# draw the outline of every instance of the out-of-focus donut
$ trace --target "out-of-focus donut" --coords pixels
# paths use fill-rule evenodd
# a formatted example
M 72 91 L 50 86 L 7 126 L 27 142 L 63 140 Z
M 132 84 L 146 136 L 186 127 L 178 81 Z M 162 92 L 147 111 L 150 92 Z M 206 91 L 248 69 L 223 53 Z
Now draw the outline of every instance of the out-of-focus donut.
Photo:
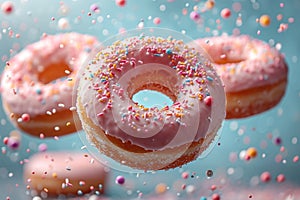
M 33 155 L 27 162 L 24 167 L 24 180 L 29 190 L 34 191 L 34 194 L 50 197 L 53 196 L 74 196 L 86 194 L 103 193 L 105 188 L 108 172 L 105 166 L 98 161 L 93 159 L 90 155 L 78 152 L 45 152 Z
M 2 75 L 1 86 L 3 105 L 6 113 L 14 124 L 19 128 L 33 136 L 40 136 L 41 134 L 46 137 L 60 136 L 77 131 L 73 120 L 78 120 L 75 114 L 73 119 L 72 102 L 72 96 L 74 80 L 76 76 L 78 69 L 86 59 L 91 49 L 99 42 L 92 36 L 75 33 L 64 33 L 66 34 L 49 35 L 44 37 L 39 41 L 29 45 L 11 59 L 7 64 Z
M 283 55 L 277 50 L 266 43 L 260 40 L 252 38 L 246 35 L 236 36 L 225 36 L 210 37 L 196 40 L 195 42 L 201 47 L 205 49 L 210 56 L 218 74 L 219 74 L 225 86 L 226 96 L 227 100 L 226 115 L 226 119 L 237 118 L 241 118 L 246 117 L 263 112 L 273 107 L 278 104 L 284 95 L 286 90 L 288 69 Z

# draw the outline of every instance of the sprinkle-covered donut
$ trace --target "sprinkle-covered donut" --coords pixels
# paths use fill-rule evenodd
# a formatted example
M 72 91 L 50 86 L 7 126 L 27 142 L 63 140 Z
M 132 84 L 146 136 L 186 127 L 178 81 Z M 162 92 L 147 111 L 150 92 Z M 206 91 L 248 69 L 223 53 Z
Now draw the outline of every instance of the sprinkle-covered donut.
M 205 57 L 194 49 L 188 46 L 181 40 L 177 40 L 170 37 L 166 38 L 160 37 L 142 35 L 135 36 L 122 40 L 118 40 L 98 53 L 85 67 L 79 75 L 77 106 L 77 110 L 81 120 L 83 128 L 86 132 L 88 138 L 98 149 L 103 154 L 123 164 L 136 169 L 149 170 L 169 169 L 185 164 L 193 160 L 207 148 L 215 136 L 225 115 L 225 95 L 223 86 L 219 78 Z M 132 100 L 133 95 L 140 91 L 145 89 L 158 91 L 168 96 L 174 103 L 170 106 L 148 108 L 138 104 Z
M 102 163 L 96 160 L 88 154 L 80 152 L 71 152 L 60 151 L 56 152 L 50 152 L 38 153 L 30 157 L 24 165 L 24 181 L 28 190 L 32 191 L 31 193 L 43 196 L 44 198 L 51 197 L 76 196 L 81 196 L 84 194 L 99 194 L 104 193 L 108 175 L 108 171 Z
M 72 97 L 74 79 L 78 69 L 87 57 L 90 51 L 98 42 L 95 37 L 74 33 L 64 33 L 66 34 L 51 35 L 45 36 L 39 41 L 29 45 L 16 55 L 8 62 L 2 75 L 1 88 L 3 105 L 6 113 L 15 125 L 24 131 L 34 136 L 41 136 L 48 137 L 59 136 L 76 131 L 73 118 Z
M 219 74 L 225 86 L 226 96 L 227 100 L 226 115 L 226 119 L 247 117 L 265 111 L 273 107 L 280 102 L 285 93 L 287 82 L 288 69 L 283 55 L 277 50 L 266 43 L 260 40 L 252 38 L 246 35 L 236 36 L 228 36 L 227 35 L 200 39 L 195 41 L 198 45 L 205 49 L 210 56 L 218 74 Z

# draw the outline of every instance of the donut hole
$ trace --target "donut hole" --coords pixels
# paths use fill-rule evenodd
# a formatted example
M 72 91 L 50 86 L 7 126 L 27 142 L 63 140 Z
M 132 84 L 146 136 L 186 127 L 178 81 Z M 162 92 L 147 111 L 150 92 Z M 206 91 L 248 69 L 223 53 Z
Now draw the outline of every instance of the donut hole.
M 181 80 L 176 71 L 171 68 L 159 63 L 147 63 L 140 66 L 134 69 L 128 71 L 119 79 L 118 84 L 126 87 L 124 88 L 129 98 L 135 103 L 141 104 L 145 107 L 163 107 L 167 105 L 170 106 L 177 101 Z M 151 101 L 145 102 L 145 99 L 148 99 L 151 98 Z M 148 103 L 153 104 L 149 106 Z M 146 106 L 142 104 L 147 104 Z M 139 96 L 142 95 L 142 97 Z
M 47 84 L 53 81 L 55 81 L 68 76 L 68 75 L 72 73 L 72 70 L 67 63 L 63 62 L 60 62 L 56 63 L 51 63 L 50 65 L 42 67 L 44 69 L 39 72 L 38 73 L 38 78 L 39 82 L 44 83 L 42 84 Z
M 146 108 L 154 108 L 152 107 L 162 108 L 166 106 L 170 106 L 173 105 L 174 101 L 173 99 L 164 93 L 163 92 L 151 89 L 142 89 L 137 92 L 132 96 L 132 100 L 140 105 L 144 106 Z

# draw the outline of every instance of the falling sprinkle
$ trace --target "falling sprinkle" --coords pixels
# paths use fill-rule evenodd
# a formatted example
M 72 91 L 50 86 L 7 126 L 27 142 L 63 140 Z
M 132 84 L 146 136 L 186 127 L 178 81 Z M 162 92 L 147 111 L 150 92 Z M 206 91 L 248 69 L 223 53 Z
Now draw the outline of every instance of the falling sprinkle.
M 205 3 L 205 8 L 209 10 L 213 9 L 215 5 L 215 1 L 213 0 L 207 0 Z
M 43 152 L 47 151 L 48 147 L 46 143 L 41 143 L 38 147 L 39 152 Z
M 269 15 L 263 15 L 259 18 L 259 22 L 261 26 L 266 27 L 270 25 L 271 23 L 271 19 Z
M 161 19 L 159 17 L 155 17 L 153 20 L 153 22 L 156 26 L 157 25 L 161 23 Z
M 222 18 L 226 19 L 230 17 L 231 15 L 231 10 L 229 8 L 225 8 L 223 9 L 222 9 L 220 14 Z
M 200 17 L 200 14 L 196 11 L 192 11 L 190 14 L 190 19 L 192 19 L 194 21 L 199 21 Z
M 20 139 L 18 137 L 12 136 L 8 138 L 7 143 L 7 147 L 8 147 L 13 150 L 17 150 L 20 146 Z
M 122 176 L 117 176 L 115 180 L 115 183 L 121 185 L 123 185 L 125 182 L 125 178 Z
M 21 117 L 23 122 L 27 122 L 30 121 L 30 115 L 26 113 L 24 113 L 24 115 L 23 113 Z
M 248 148 L 246 152 L 246 156 L 247 156 L 252 159 L 256 157 L 257 155 L 257 151 L 255 147 L 252 147 Z
M 162 194 L 166 192 L 167 190 L 167 185 L 163 183 L 160 183 L 156 185 L 155 190 L 156 194 Z
M 189 177 L 189 173 L 187 172 L 183 172 L 181 175 L 181 176 L 183 179 L 187 179 Z
M 126 4 L 126 0 L 115 0 L 116 5 L 120 7 L 124 7 Z
M 209 178 L 213 176 L 213 171 L 211 170 L 207 170 L 206 172 L 206 176 Z
M 7 14 L 7 15 L 12 13 L 14 10 L 14 6 L 12 2 L 10 1 L 4 1 L 1 5 L 1 9 L 3 13 Z
M 299 156 L 294 156 L 293 161 L 295 163 L 299 161 Z
M 271 174 L 270 173 L 266 171 L 267 172 L 263 172 L 260 176 L 261 183 L 262 182 L 266 183 L 269 182 L 271 179 Z
M 220 200 L 221 198 L 219 194 L 215 193 L 212 195 L 212 200 Z
M 66 18 L 60 18 L 58 21 L 58 28 L 61 30 L 66 30 L 70 28 L 70 24 L 68 19 Z
M 97 13 L 101 12 L 100 11 L 99 6 L 96 4 L 92 4 L 90 7 L 90 11 Z
M 285 181 L 285 176 L 283 174 L 279 174 L 276 178 L 276 181 L 279 183 L 281 183 Z

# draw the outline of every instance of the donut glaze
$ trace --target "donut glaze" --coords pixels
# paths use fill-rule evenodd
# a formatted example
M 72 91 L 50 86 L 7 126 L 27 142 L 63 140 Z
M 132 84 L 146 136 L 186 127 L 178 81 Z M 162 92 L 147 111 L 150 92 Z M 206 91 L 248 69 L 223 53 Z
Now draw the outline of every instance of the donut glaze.
M 190 48 L 181 41 L 170 38 L 152 37 L 142 35 L 138 37 L 133 37 L 117 42 L 101 51 L 97 55 L 86 67 L 80 75 L 78 90 L 77 108 L 84 128 L 89 138 L 98 148 L 101 152 L 112 158 L 133 168 L 148 170 L 175 167 L 195 159 L 199 153 L 208 147 L 220 126 L 225 114 L 225 98 L 224 89 L 219 78 L 205 58 L 194 49 Z M 156 90 L 169 96 L 174 102 L 172 106 L 146 108 L 132 101 L 132 96 L 139 91 L 145 89 Z M 193 154 L 192 158 L 187 159 L 186 152 Z M 165 155 L 160 158 L 158 158 L 160 153 Z M 190 150 L 189 146 L 193 146 L 194 150 Z M 177 154 L 172 157 L 172 151 Z M 177 163 L 168 166 L 172 162 Z M 163 158 L 169 156 L 168 160 Z M 150 159 L 160 159 L 155 161 Z
M 72 108 L 72 96 L 74 79 L 78 69 L 86 59 L 89 52 L 98 42 L 95 37 L 74 33 L 65 33 L 67 34 L 49 35 L 44 37 L 39 41 L 29 45 L 16 55 L 8 62 L 2 75 L 1 86 L 3 105 L 7 114 L 16 126 L 28 133 L 38 137 L 41 133 L 48 137 L 61 135 L 74 132 L 76 129 L 73 120 Z M 25 114 L 29 117 L 27 121 L 21 116 Z
M 286 86 L 288 69 L 283 55 L 277 50 L 266 43 L 260 40 L 252 38 L 246 35 L 236 36 L 219 36 L 200 39 L 195 41 L 198 45 L 205 49 L 211 58 L 214 65 L 224 84 L 227 98 L 227 119 L 234 118 L 240 118 L 250 116 L 264 111 L 271 108 L 277 104 L 284 95 Z
M 46 152 L 44 153 L 38 153 L 29 158 L 24 167 L 24 180 L 28 189 L 33 190 L 39 194 L 44 193 L 49 197 L 60 196 L 62 195 L 67 196 L 71 196 L 97 192 L 103 193 L 108 175 L 108 170 L 98 161 L 93 159 L 90 155 L 79 152 Z

